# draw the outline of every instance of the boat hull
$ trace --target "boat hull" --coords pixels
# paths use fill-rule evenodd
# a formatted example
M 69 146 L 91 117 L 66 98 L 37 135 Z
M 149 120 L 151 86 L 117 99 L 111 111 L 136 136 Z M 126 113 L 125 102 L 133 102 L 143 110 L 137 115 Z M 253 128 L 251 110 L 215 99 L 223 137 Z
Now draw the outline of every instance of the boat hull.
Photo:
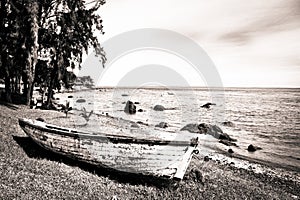
M 19 119 L 19 124 L 26 134 L 30 137 L 39 145 L 48 150 L 82 161 L 103 167 L 111 168 L 116 170 L 130 173 L 134 173 L 159 177 L 182 179 L 188 166 L 197 145 L 197 141 L 178 141 L 152 140 L 142 139 L 125 136 L 121 136 L 97 133 L 87 133 L 79 131 L 75 129 L 70 129 L 47 124 L 43 122 L 24 119 Z

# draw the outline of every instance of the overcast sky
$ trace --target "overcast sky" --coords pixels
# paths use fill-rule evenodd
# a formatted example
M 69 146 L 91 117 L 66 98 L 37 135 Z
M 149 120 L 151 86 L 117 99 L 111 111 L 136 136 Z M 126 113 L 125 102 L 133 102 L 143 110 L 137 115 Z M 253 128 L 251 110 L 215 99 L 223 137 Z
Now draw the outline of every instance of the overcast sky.
M 271 0 L 267 1 L 257 0 L 248 1 L 236 0 L 190 0 L 186 1 L 172 0 L 107 0 L 106 4 L 100 8 L 99 12 L 103 20 L 105 35 L 100 37 L 102 42 L 112 37 L 127 31 L 142 28 L 158 28 L 172 30 L 189 37 L 200 45 L 213 61 L 221 77 L 224 86 L 277 87 L 300 87 L 300 0 Z M 158 61 L 152 64 L 162 64 Z

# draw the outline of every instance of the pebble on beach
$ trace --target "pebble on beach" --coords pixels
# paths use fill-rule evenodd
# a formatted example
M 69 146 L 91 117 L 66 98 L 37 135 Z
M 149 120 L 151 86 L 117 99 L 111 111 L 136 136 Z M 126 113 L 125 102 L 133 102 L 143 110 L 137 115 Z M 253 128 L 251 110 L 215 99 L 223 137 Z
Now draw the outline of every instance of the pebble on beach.
M 210 156 L 205 156 L 204 158 L 204 162 L 205 160 L 206 162 L 212 159 L 208 157 Z

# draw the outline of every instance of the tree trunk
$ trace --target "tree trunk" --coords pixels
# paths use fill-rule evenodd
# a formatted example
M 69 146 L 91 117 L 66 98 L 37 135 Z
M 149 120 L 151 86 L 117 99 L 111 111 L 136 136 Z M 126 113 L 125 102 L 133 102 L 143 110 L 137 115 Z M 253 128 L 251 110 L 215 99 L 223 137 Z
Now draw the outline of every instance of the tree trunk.
M 14 95 L 15 91 L 15 82 L 14 78 L 11 78 L 10 82 L 11 84 L 11 91 Z
M 15 86 L 14 91 L 19 94 L 20 94 L 20 77 L 18 76 L 16 76 L 15 80 L 15 84 L 14 88 Z
M 5 78 L 5 95 L 6 101 L 10 103 L 12 102 L 11 93 L 11 85 L 10 78 L 11 77 L 7 76 Z
M 52 98 L 54 85 L 57 78 L 57 71 L 58 69 L 57 60 L 54 64 L 53 70 L 52 70 L 50 78 L 50 83 L 48 87 L 48 92 L 46 104 L 46 107 L 49 108 L 50 106 L 51 100 L 50 102 L 51 98 Z
M 3 65 L 4 69 L 5 73 L 4 71 L 5 87 L 5 100 L 10 103 L 12 102 L 11 93 L 11 84 L 10 77 L 9 68 L 7 64 L 7 55 L 5 51 L 7 50 L 4 50 L 4 52 L 1 56 L 2 67 Z
M 27 82 L 27 78 L 25 72 L 22 76 L 23 84 L 23 97 L 26 98 L 27 92 L 27 84 L 28 86 Z
M 53 82 L 51 78 L 50 86 L 49 84 L 48 88 L 47 99 L 46 103 L 46 107 L 49 108 L 50 108 L 51 101 L 50 101 L 52 97 L 53 93 L 53 84 L 54 80 Z
M 32 96 L 32 92 L 34 84 L 35 68 L 37 63 L 37 59 L 38 55 L 37 56 L 38 46 L 38 32 L 39 28 L 37 16 L 38 16 L 38 4 L 36 1 L 28 5 L 30 6 L 28 7 L 29 11 L 31 19 L 31 25 L 30 23 L 31 28 L 30 32 L 31 34 L 31 38 L 33 42 L 32 46 L 28 47 L 27 64 L 26 69 L 28 84 L 27 92 L 26 97 L 26 105 L 30 105 L 30 103 Z
M 61 65 L 63 59 L 60 53 L 60 45 L 58 44 L 57 48 L 55 50 L 56 60 L 54 60 L 54 64 L 53 69 L 51 73 L 50 79 L 50 83 L 48 87 L 48 91 L 46 107 L 49 108 L 51 103 L 50 101 L 52 97 L 53 93 L 53 90 L 56 83 L 58 81 L 61 79 L 60 69 L 60 65 Z
M 26 105 L 28 105 L 29 106 L 31 102 L 32 96 L 31 94 L 33 86 L 33 82 L 34 81 L 30 80 L 28 82 L 28 88 L 26 96 Z

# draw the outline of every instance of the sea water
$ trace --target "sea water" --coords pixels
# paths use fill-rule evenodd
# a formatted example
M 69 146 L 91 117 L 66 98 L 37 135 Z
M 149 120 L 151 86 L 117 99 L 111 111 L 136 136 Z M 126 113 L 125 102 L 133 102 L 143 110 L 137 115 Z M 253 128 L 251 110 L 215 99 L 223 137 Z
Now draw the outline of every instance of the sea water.
M 96 113 L 101 113 L 134 121 L 140 121 L 153 126 L 161 122 L 165 122 L 169 125 L 165 130 L 177 132 L 185 125 L 191 123 L 206 123 L 218 125 L 222 130 L 237 140 L 237 147 L 229 147 L 216 142 L 211 148 L 226 151 L 230 148 L 237 154 L 243 156 L 244 159 L 264 161 L 269 164 L 298 171 L 300 171 L 300 89 L 266 89 L 244 88 L 206 89 L 207 88 L 100 88 L 92 90 L 76 92 L 74 96 L 74 108 L 81 110 L 84 106 L 88 111 L 92 110 Z M 124 110 L 125 105 L 128 100 L 132 101 L 141 112 L 131 115 L 125 113 Z M 250 143 L 263 149 L 255 152 L 248 152 L 247 148 Z M 167 109 L 163 111 L 156 111 L 153 109 L 155 105 L 161 105 Z M 208 102 L 217 104 L 206 108 L 201 107 Z M 233 126 L 226 126 L 221 123 L 228 121 L 233 122 Z M 81 101 L 76 104 L 77 99 L 85 99 L 85 102 Z M 205 145 L 207 141 L 200 141 L 200 145 Z

